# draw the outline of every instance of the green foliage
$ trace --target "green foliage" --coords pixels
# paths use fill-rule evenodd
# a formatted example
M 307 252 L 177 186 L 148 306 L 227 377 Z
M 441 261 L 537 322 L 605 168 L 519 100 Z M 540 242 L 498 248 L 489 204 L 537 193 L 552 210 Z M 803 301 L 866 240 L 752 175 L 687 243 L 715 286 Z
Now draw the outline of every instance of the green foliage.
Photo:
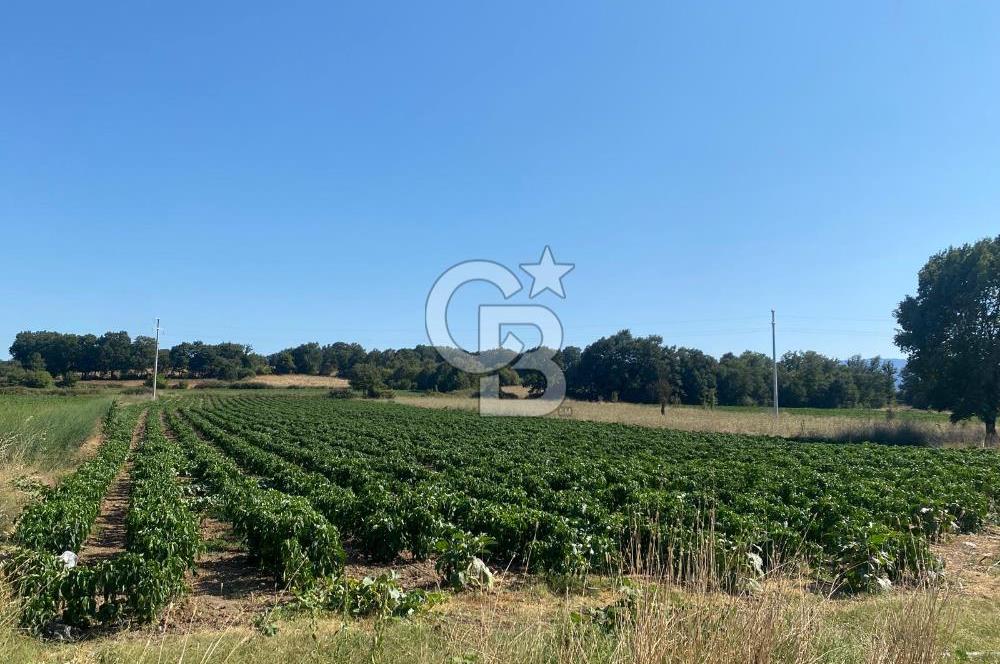
M 335 612 L 354 618 L 372 617 L 379 619 L 394 617 L 407 618 L 425 610 L 434 604 L 439 599 L 436 595 L 420 590 L 403 591 L 398 582 L 398 575 L 393 571 L 374 577 L 368 577 L 358 580 L 342 576 L 324 579 L 305 591 L 297 594 L 296 603 L 298 607 L 314 611 L 322 610 Z
M 168 596 L 182 589 L 184 571 L 194 568 L 195 559 L 201 547 L 198 518 L 189 507 L 177 478 L 187 465 L 187 460 L 178 446 L 167 440 L 163 433 L 158 409 L 152 409 L 147 419 L 145 439 L 139 450 L 132 468 L 132 488 L 126 522 L 127 549 L 146 560 L 161 563 L 165 571 L 173 573 Z
M 719 360 L 697 349 L 667 346 L 659 336 L 635 337 L 627 329 L 598 340 L 583 350 L 572 346 L 554 352 L 553 361 L 565 370 L 568 394 L 581 399 L 648 403 L 746 406 L 771 404 L 771 359 L 759 353 L 726 354 Z M 245 345 L 234 343 L 212 344 L 184 342 L 160 351 L 160 367 L 166 376 L 235 381 L 266 373 L 329 375 L 336 373 L 351 380 L 356 389 L 371 398 L 390 398 L 393 390 L 447 392 L 476 389 L 477 377 L 450 366 L 432 346 L 367 351 L 357 343 L 339 342 L 323 346 L 313 341 L 285 349 L 264 358 Z M 129 338 L 126 332 L 108 332 L 100 337 L 41 332 L 20 332 L 10 350 L 22 372 L 18 374 L 0 369 L 0 384 L 18 384 L 26 377 L 25 369 L 46 369 L 56 376 L 71 370 L 88 377 L 131 375 L 145 377 L 152 366 L 154 342 L 148 337 Z M 856 356 L 843 362 L 812 352 L 788 353 L 780 361 L 782 400 L 792 407 L 885 407 L 895 396 L 894 368 L 880 359 L 864 360 Z M 485 364 L 504 367 L 496 371 L 502 386 L 523 385 L 534 398 L 545 390 L 545 380 L 538 371 L 511 369 L 519 355 L 501 348 L 480 352 Z
M 267 383 L 259 382 L 254 382 L 239 382 L 231 383 L 228 387 L 229 389 L 244 390 L 274 389 L 273 386 Z
M 24 387 L 35 388 L 45 388 L 50 387 L 54 384 L 53 376 L 43 369 L 26 371 L 21 383 Z
M 355 366 L 352 370 L 349 377 L 350 385 L 351 389 L 362 393 L 369 398 L 379 398 L 391 391 L 385 383 L 385 374 L 384 370 L 374 364 L 367 363 Z
M 177 476 L 186 462 L 183 453 L 163 436 L 158 411 L 154 409 L 146 422 L 146 437 L 138 449 L 132 471 L 132 488 L 126 520 L 126 552 L 110 560 L 68 569 L 54 552 L 53 542 L 35 535 L 42 520 L 21 521 L 18 533 L 21 546 L 4 566 L 4 571 L 23 601 L 21 621 L 24 626 L 37 630 L 57 617 L 74 626 L 85 627 L 128 619 L 145 623 L 154 620 L 162 607 L 175 595 L 183 590 L 185 572 L 193 569 L 196 556 L 201 547 L 197 518 L 189 508 Z M 135 416 L 124 417 L 115 411 L 111 433 L 120 441 L 136 422 Z M 66 503 L 66 488 L 58 498 L 49 495 L 38 505 L 87 506 L 83 501 Z M 49 520 L 56 525 L 52 533 L 69 530 L 76 540 L 83 527 L 74 522 L 61 527 L 57 520 Z M 95 471 L 82 469 L 68 481 L 72 487 L 83 487 L 80 471 L 92 478 Z M 33 506 L 34 514 L 48 515 L 54 512 Z M 107 454 L 103 446 L 97 461 Z
M 157 375 L 156 380 L 156 384 L 157 390 L 163 390 L 168 388 L 168 382 L 166 376 L 161 373 Z M 144 385 L 149 388 L 153 387 L 153 377 L 151 376 L 144 381 Z
M 996 421 L 1000 409 L 1000 317 L 1000 236 L 944 251 L 932 257 L 920 271 L 917 295 L 905 298 L 895 312 L 900 329 L 895 343 L 910 355 L 904 375 L 904 389 L 911 401 L 923 406 L 951 410 L 953 422 L 976 416 L 985 421 L 988 437 L 997 442 Z
M 132 436 L 140 411 L 137 407 L 122 408 L 113 406 L 107 418 L 104 430 L 105 440 L 95 458 L 83 464 L 56 487 L 45 492 L 42 499 L 28 506 L 19 519 L 12 539 L 24 547 L 59 555 L 65 551 L 77 551 L 86 539 L 99 513 L 102 500 L 111 484 L 117 476 L 128 454 Z
M 342 572 L 345 557 L 338 530 L 303 498 L 289 495 L 275 489 L 263 488 L 251 477 L 244 475 L 236 464 L 197 436 L 191 426 L 175 412 L 168 412 L 168 420 L 191 464 L 193 472 L 219 497 L 224 514 L 236 532 L 245 538 L 251 554 L 281 579 L 293 586 L 308 586 L 318 578 Z M 210 422 L 200 421 L 199 426 L 212 431 Z
M 559 572 L 615 568 L 630 545 L 653 546 L 682 569 L 694 552 L 711 548 L 723 574 L 746 573 L 749 553 L 759 556 L 764 571 L 787 555 L 805 554 L 830 581 L 850 590 L 874 589 L 934 565 L 927 544 L 944 532 L 973 532 L 992 520 L 1000 484 L 1000 459 L 983 451 L 798 443 L 775 438 L 673 431 L 555 419 L 483 418 L 465 412 L 428 410 L 360 401 L 269 396 L 220 399 L 204 407 L 185 409 L 185 415 L 247 471 L 266 478 L 272 486 L 303 497 L 334 522 L 365 553 L 378 560 L 390 560 L 404 550 L 433 554 L 433 543 L 456 530 L 484 534 L 493 540 L 487 559 Z M 461 551 L 461 546 L 445 546 L 442 555 Z M 450 575 L 461 564 L 444 560 Z
M 83 395 L 0 394 L 0 463 L 18 457 L 53 467 L 62 467 L 76 457 L 70 452 L 92 434 L 96 425 L 107 413 L 112 401 L 111 397 Z
M 457 590 L 472 587 L 486 589 L 492 587 L 492 574 L 481 559 L 495 540 L 487 535 L 476 535 L 455 529 L 449 536 L 438 540 L 435 547 L 437 558 L 435 566 L 437 571 L 448 585 Z

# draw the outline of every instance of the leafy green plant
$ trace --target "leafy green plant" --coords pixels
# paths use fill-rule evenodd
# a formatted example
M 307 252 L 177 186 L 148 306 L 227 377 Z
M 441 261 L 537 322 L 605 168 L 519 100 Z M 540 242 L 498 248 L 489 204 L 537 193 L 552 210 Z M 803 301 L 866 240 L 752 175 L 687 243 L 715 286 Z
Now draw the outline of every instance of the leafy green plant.
M 435 554 L 436 543 L 453 529 L 490 537 L 489 560 L 563 574 L 619 569 L 625 554 L 636 547 L 673 565 L 676 575 L 688 574 L 692 557 L 708 551 L 720 577 L 732 581 L 766 573 L 790 554 L 807 558 L 822 576 L 846 591 L 872 591 L 934 568 L 929 544 L 946 533 L 973 532 L 996 520 L 1000 483 L 1000 457 L 985 451 L 804 443 L 759 436 L 684 432 L 544 418 L 482 418 L 463 412 L 420 409 L 366 401 L 260 395 L 219 397 L 182 404 L 170 420 L 191 431 L 190 456 L 236 516 L 243 491 L 276 491 L 314 511 L 350 539 L 362 554 L 387 562 L 407 550 L 417 558 Z M 457 557 L 446 577 L 460 569 L 462 543 L 449 543 L 443 553 Z M 262 478 L 263 487 L 232 478 L 245 473 Z M 265 537 L 253 550 L 267 551 Z
M 338 612 L 354 618 L 373 617 L 379 619 L 394 617 L 409 617 L 430 607 L 439 599 L 437 595 L 420 590 L 405 591 L 400 587 L 395 570 L 375 577 L 365 577 L 359 580 L 345 577 L 327 578 L 320 581 L 312 587 L 298 594 L 296 603 L 299 607 L 315 611 L 322 610 Z
M 122 408 L 114 404 L 105 420 L 104 441 L 95 458 L 86 462 L 54 488 L 44 492 L 41 499 L 29 505 L 23 512 L 17 523 L 13 536 L 15 542 L 27 548 L 58 554 L 68 550 L 76 552 L 86 539 L 99 513 L 102 500 L 123 466 L 131 444 L 132 434 L 141 411 L 135 407 Z
M 129 619 L 139 622 L 151 622 L 171 597 L 184 590 L 184 574 L 194 567 L 194 560 L 201 547 L 197 519 L 191 511 L 176 475 L 186 462 L 181 451 L 163 436 L 158 410 L 154 408 L 147 419 L 145 438 L 137 450 L 132 470 L 132 487 L 126 521 L 126 552 L 110 560 L 96 564 L 68 567 L 61 558 L 50 551 L 53 541 L 42 538 L 26 538 L 3 570 L 22 599 L 21 623 L 36 631 L 59 616 L 69 625 L 84 627 Z M 96 492 L 98 482 L 118 458 L 117 446 L 112 448 L 116 455 L 103 448 L 83 478 L 75 476 L 62 485 L 67 488 L 50 500 L 64 509 L 86 505 L 85 498 Z M 130 417 L 111 426 L 106 445 L 130 441 L 136 418 Z M 35 527 L 44 521 L 36 515 L 29 525 Z M 61 514 L 55 511 L 37 511 L 40 515 Z M 73 500 L 69 496 L 70 487 L 78 491 Z M 28 548 L 34 542 L 43 544 L 39 549 Z M 72 527 L 82 529 L 78 521 L 71 521 Z
M 481 558 L 496 540 L 486 535 L 474 535 L 456 529 L 448 537 L 439 539 L 435 547 L 438 557 L 435 566 L 437 571 L 448 585 L 457 590 L 469 588 L 490 589 L 493 584 L 493 575 Z

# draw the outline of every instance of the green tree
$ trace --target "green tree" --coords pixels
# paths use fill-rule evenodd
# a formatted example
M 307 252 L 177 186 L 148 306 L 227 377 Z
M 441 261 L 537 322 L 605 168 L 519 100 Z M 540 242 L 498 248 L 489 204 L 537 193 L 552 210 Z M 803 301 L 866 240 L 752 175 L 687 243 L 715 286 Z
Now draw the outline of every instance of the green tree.
M 110 374 L 113 378 L 116 371 L 121 374 L 130 370 L 132 366 L 132 340 L 126 331 L 107 332 L 97 340 L 98 352 L 98 370 Z
M 318 343 L 313 342 L 300 345 L 291 350 L 295 365 L 296 372 L 302 374 L 314 375 L 319 374 L 323 363 L 323 353 Z
M 381 395 L 388 389 L 384 381 L 385 377 L 384 370 L 373 364 L 369 363 L 362 363 L 353 367 L 349 381 L 352 389 L 360 391 L 370 398 L 376 398 Z
M 135 375 L 143 375 L 152 370 L 156 353 L 156 342 L 154 338 L 142 335 L 135 337 L 132 343 L 130 371 Z
M 272 356 L 270 362 L 275 373 L 281 375 L 294 373 L 296 368 L 294 358 L 290 351 L 283 351 Z
M 907 365 L 908 389 L 918 391 L 932 408 L 950 411 L 953 422 L 978 416 L 985 424 L 987 443 L 997 445 L 996 419 L 1000 408 L 1000 236 L 944 251 L 933 256 L 919 272 L 917 295 L 904 298 L 895 313 L 900 328 L 895 343 L 909 355 Z

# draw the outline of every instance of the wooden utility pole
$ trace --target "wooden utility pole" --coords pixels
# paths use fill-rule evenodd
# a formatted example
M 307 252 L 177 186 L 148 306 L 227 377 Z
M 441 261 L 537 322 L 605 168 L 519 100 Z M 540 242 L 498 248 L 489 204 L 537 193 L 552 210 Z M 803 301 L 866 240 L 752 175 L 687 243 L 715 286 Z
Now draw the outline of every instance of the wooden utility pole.
M 160 319 L 156 318 L 155 341 L 154 366 L 153 387 L 152 400 L 156 401 L 157 395 L 157 385 L 158 363 L 158 342 L 160 330 Z
M 776 333 L 775 310 L 771 309 L 772 337 L 772 353 L 773 375 L 773 394 L 774 414 L 776 423 L 779 418 L 778 383 L 778 372 L 776 354 Z

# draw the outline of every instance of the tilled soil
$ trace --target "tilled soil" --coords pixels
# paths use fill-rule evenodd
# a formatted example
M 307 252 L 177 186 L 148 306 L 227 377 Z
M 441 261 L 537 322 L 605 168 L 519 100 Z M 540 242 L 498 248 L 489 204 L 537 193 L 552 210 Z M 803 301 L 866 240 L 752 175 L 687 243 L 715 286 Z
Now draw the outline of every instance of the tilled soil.
M 109 560 L 125 551 L 126 535 L 126 516 L 128 511 L 131 482 L 132 452 L 145 434 L 145 413 L 132 434 L 130 457 L 126 462 L 125 466 L 112 485 L 102 504 L 100 513 L 92 529 L 89 537 L 81 549 L 78 561 L 80 565 L 93 565 Z

